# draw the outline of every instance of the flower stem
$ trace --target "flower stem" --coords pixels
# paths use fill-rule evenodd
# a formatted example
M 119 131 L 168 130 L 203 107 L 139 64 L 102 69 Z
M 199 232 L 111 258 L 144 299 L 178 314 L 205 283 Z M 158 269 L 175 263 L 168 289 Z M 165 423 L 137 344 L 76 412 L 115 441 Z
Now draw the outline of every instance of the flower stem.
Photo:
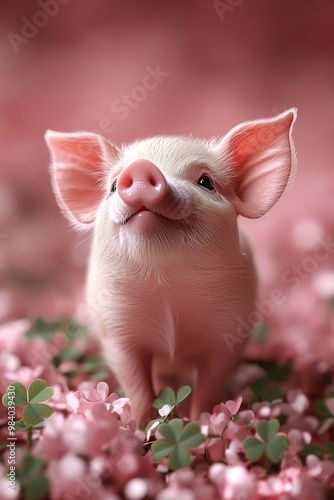
M 27 438 L 26 443 L 27 447 L 27 451 L 30 452 L 32 447 L 32 429 L 33 428 L 29 427 L 27 429 Z

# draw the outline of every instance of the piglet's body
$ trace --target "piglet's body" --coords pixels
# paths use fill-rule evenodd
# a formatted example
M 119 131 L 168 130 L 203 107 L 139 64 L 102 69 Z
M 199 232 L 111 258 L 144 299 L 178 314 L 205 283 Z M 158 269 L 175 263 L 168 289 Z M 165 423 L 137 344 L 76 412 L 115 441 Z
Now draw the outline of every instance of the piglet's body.
M 296 112 L 290 110 L 274 118 L 244 123 L 236 127 L 220 140 L 207 142 L 191 138 L 162 136 L 139 141 L 119 149 L 98 135 L 91 133 L 66 134 L 49 131 L 46 137 L 52 156 L 52 172 L 54 189 L 59 203 L 67 216 L 78 226 L 95 228 L 87 282 L 87 297 L 92 316 L 113 369 L 131 402 L 134 416 L 141 425 L 150 414 L 150 407 L 156 393 L 165 385 L 191 383 L 193 390 L 190 417 L 197 418 L 202 411 L 211 411 L 213 406 L 221 401 L 227 379 L 240 358 L 244 344 L 240 339 L 233 344 L 233 353 L 227 340 L 237 335 L 238 320 L 248 325 L 248 318 L 253 310 L 256 291 L 256 276 L 247 242 L 237 227 L 237 214 L 254 219 L 267 212 L 283 193 L 291 173 L 294 158 L 291 132 Z

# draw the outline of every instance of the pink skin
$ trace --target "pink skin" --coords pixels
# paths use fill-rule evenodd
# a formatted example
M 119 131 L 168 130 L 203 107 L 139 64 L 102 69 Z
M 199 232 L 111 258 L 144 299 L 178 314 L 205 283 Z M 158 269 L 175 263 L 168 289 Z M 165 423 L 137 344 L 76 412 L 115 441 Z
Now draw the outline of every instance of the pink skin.
M 93 321 L 112 367 L 131 402 L 133 415 L 141 426 L 151 417 L 151 403 L 158 391 L 165 385 L 179 386 L 189 382 L 193 388 L 190 416 L 194 420 L 204 411 L 212 411 L 213 406 L 221 402 L 227 380 L 240 358 L 251 327 L 238 331 L 239 320 L 246 326 L 256 297 L 256 276 L 247 240 L 238 229 L 237 214 L 256 219 L 267 212 L 282 195 L 293 170 L 294 154 L 291 132 L 296 113 L 290 110 L 274 118 L 249 122 L 237 126 L 219 141 L 207 142 L 183 137 L 156 137 L 132 144 L 120 150 L 98 135 L 89 133 L 67 134 L 48 132 L 46 138 L 52 154 L 52 177 L 56 197 L 66 216 L 79 227 L 95 227 L 87 283 L 87 298 Z

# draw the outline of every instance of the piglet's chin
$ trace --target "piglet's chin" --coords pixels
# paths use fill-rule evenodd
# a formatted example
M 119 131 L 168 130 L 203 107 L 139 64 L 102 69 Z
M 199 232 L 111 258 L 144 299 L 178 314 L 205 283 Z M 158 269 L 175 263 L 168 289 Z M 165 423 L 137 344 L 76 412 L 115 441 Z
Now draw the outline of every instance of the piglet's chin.
M 139 211 L 130 218 L 123 227 L 124 230 L 144 234 L 149 234 L 154 233 L 160 229 L 161 225 L 165 223 L 167 219 L 155 213 L 145 209 Z

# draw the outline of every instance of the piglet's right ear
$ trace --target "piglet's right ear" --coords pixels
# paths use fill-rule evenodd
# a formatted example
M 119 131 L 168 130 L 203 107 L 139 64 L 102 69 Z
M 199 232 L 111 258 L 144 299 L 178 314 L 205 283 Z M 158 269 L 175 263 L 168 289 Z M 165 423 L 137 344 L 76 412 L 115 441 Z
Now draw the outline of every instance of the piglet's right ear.
M 97 208 L 106 193 L 105 179 L 110 168 L 116 161 L 119 154 L 119 150 L 98 134 L 85 132 L 75 133 L 61 133 L 48 130 L 45 135 L 45 139 L 51 154 L 51 173 L 54 192 L 58 203 L 67 218 L 71 220 L 76 226 L 86 227 L 94 221 Z

